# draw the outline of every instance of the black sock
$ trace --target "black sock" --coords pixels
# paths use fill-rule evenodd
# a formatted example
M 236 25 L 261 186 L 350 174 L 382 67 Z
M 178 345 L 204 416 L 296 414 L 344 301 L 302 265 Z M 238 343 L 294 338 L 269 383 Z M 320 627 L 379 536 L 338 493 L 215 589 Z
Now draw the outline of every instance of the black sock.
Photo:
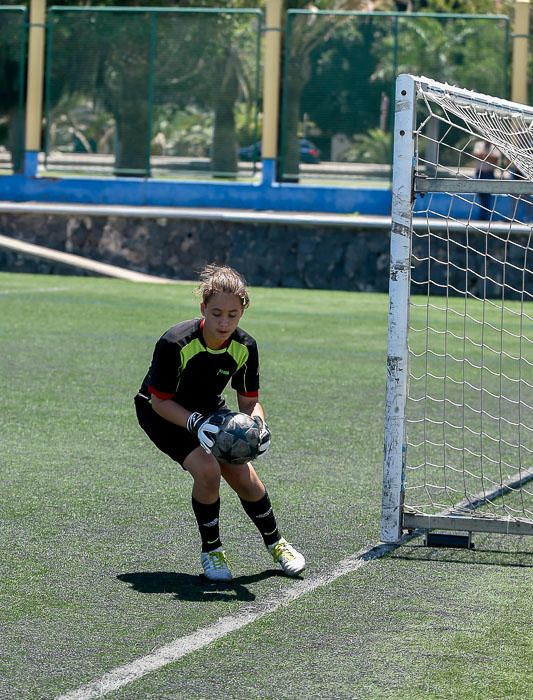
M 272 544 L 281 538 L 277 526 L 275 517 L 273 513 L 272 505 L 267 492 L 264 495 L 260 500 L 253 502 L 240 499 L 244 510 L 254 523 L 258 529 L 266 545 Z
M 211 504 L 205 504 L 201 503 L 192 496 L 192 507 L 197 521 L 202 543 L 202 552 L 208 552 L 222 546 L 219 534 L 219 525 L 220 499 Z

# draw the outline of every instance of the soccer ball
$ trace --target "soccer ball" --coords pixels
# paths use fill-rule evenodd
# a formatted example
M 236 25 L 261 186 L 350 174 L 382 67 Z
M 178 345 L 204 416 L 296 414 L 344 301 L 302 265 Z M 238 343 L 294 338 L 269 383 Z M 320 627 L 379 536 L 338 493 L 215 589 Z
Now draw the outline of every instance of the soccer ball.
M 241 413 L 225 412 L 222 416 L 222 422 L 215 438 L 215 444 L 212 448 L 212 453 L 218 461 L 230 464 L 242 464 L 257 458 L 259 451 L 259 441 L 260 431 L 256 423 L 246 414 Z

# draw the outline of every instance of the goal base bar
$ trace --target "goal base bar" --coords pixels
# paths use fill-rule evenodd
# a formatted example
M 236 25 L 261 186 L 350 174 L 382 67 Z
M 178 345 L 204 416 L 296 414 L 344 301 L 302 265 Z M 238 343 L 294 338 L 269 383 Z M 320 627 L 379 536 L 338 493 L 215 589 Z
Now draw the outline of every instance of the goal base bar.
M 471 532 L 465 535 L 451 534 L 437 533 L 429 531 L 426 531 L 424 541 L 425 546 L 430 547 L 462 548 L 467 549 L 474 549 L 475 545 L 472 541 Z
M 448 515 L 444 516 L 434 515 L 417 514 L 404 512 L 402 520 L 403 528 L 407 530 L 431 530 L 435 529 L 442 530 L 470 532 L 480 532 L 502 534 L 533 535 L 533 522 L 528 521 Z

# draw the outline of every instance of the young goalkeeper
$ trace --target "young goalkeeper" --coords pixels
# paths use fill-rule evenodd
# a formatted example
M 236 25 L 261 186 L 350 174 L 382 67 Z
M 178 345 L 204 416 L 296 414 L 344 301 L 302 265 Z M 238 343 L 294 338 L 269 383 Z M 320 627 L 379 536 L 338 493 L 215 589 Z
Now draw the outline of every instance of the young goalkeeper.
M 255 340 L 237 325 L 250 302 L 244 278 L 231 268 L 209 264 L 201 273 L 199 286 L 201 318 L 181 322 L 166 331 L 156 344 L 150 368 L 135 399 L 137 417 L 140 425 L 155 445 L 183 467 L 193 477 L 192 508 L 197 521 L 202 543 L 201 563 L 206 577 L 214 581 L 229 581 L 233 576 L 220 538 L 219 525 L 220 500 L 219 493 L 221 476 L 239 496 L 244 509 L 256 526 L 273 558 L 288 576 L 297 576 L 305 567 L 305 558 L 280 535 L 267 491 L 251 463 L 231 465 L 220 462 L 210 453 L 218 427 L 210 424 L 209 415 L 225 407 L 222 392 L 231 378 L 231 387 L 236 390 L 239 410 L 251 416 L 260 428 L 261 454 L 265 454 L 270 444 L 270 434 L 259 398 L 259 369 L 258 352 Z

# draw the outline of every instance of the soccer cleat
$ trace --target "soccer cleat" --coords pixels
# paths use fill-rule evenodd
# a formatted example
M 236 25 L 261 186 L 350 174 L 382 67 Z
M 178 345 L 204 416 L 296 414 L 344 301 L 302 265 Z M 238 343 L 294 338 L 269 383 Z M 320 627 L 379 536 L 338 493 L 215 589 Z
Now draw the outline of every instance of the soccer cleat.
M 201 562 L 204 574 L 206 578 L 212 581 L 228 581 L 232 580 L 232 574 L 229 566 L 229 562 L 221 546 L 216 549 L 208 552 L 202 552 L 201 557 Z
M 306 565 L 305 558 L 289 543 L 282 537 L 272 545 L 268 545 L 268 549 L 272 555 L 275 562 L 279 563 L 285 574 L 289 576 L 296 576 L 304 570 Z

